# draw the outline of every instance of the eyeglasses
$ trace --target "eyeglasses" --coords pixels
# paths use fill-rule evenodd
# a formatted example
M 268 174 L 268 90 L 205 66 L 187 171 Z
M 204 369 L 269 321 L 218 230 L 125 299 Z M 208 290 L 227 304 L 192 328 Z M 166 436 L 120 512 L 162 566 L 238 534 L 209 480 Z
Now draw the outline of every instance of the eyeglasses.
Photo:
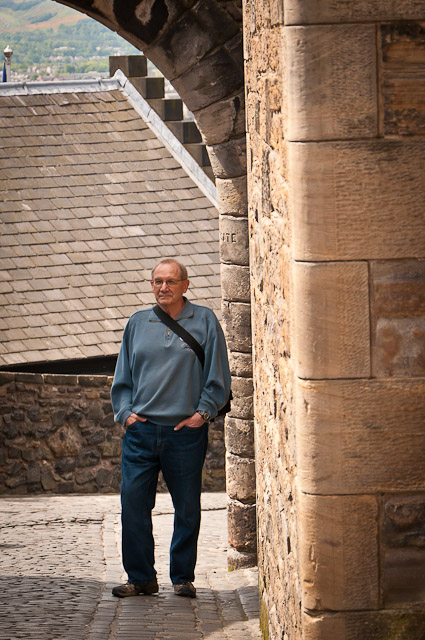
M 166 280 L 159 279 L 155 279 L 152 281 L 154 288 L 159 288 L 163 286 L 164 283 L 167 287 L 169 287 L 173 288 L 174 287 L 180 282 L 184 281 L 184 279 L 176 280 L 172 279 Z

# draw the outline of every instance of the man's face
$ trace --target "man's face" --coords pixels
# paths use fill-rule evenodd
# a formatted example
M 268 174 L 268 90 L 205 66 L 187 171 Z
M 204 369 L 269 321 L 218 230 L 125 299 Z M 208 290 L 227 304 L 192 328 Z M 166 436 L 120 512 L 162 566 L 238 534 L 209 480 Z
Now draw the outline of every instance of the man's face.
M 161 264 L 155 269 L 153 276 L 154 280 L 162 280 L 162 286 L 155 286 L 153 281 L 151 284 L 157 302 L 161 305 L 173 306 L 181 303 L 184 294 L 187 290 L 189 285 L 189 280 L 181 280 L 181 276 L 180 271 L 177 265 L 173 263 L 167 263 Z M 176 281 L 175 285 L 166 284 L 170 281 Z

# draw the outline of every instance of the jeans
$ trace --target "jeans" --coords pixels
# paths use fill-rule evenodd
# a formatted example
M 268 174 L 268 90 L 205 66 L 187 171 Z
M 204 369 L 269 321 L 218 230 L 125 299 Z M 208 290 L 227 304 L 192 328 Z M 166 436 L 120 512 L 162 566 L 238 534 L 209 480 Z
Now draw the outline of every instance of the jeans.
M 121 501 L 122 507 L 122 539 L 123 565 L 130 583 L 144 585 L 156 578 L 154 566 L 154 542 L 152 532 L 152 518 L 151 513 L 155 503 L 158 474 L 161 469 L 174 505 L 174 529 L 170 549 L 170 577 L 173 584 L 193 581 L 197 554 L 197 545 L 201 516 L 200 500 L 202 480 L 202 470 L 208 442 L 208 427 L 206 423 L 199 428 L 184 427 L 176 432 L 173 426 L 162 426 L 147 422 L 135 422 L 128 427 L 123 440 Z

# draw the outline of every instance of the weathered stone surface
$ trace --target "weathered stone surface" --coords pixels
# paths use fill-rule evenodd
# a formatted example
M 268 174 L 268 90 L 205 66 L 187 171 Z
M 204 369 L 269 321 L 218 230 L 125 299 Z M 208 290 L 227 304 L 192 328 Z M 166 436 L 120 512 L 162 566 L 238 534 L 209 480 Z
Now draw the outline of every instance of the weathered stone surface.
M 245 266 L 249 266 L 249 246 L 248 221 L 246 218 L 234 217 L 227 215 L 221 215 L 219 221 L 220 243 L 220 257 L 222 263 L 228 263 Z
M 9 385 L 14 382 L 15 378 L 15 374 L 13 372 L 9 372 L 1 371 L 0 374 L 0 386 Z
M 425 135 L 425 87 L 424 76 L 425 54 L 425 37 L 424 12 L 422 12 L 422 22 L 400 22 L 380 25 L 382 68 L 381 74 L 382 80 L 382 94 L 384 115 L 383 120 L 383 129 L 385 135 Z
M 389 547 L 408 548 L 418 548 L 425 549 L 425 495 L 418 495 L 414 494 L 409 496 L 390 496 L 385 503 L 384 508 L 384 518 L 382 528 L 382 537 L 384 544 Z
M 244 134 L 242 138 L 236 139 L 213 145 L 207 147 L 213 170 L 216 178 L 224 178 L 246 176 L 246 138 Z
M 250 458 L 242 458 L 227 452 L 226 457 L 226 483 L 228 496 L 232 499 L 244 503 L 253 504 L 255 501 L 256 490 L 255 475 L 255 461 Z
M 376 74 L 376 34 L 374 25 L 325 25 L 306 27 L 294 27 L 286 29 L 288 111 L 287 134 L 289 140 L 319 140 L 364 137 L 376 137 L 378 132 Z
M 147 58 L 142 55 L 128 55 L 124 56 L 111 56 L 109 59 L 109 71 L 111 78 L 119 68 L 127 78 L 138 77 L 142 77 L 147 75 Z
M 326 613 L 319 615 L 303 614 L 303 640 L 387 640 L 394 638 L 410 640 L 422 640 L 425 632 L 425 613 L 421 612 L 395 610 L 390 612 L 377 611 L 367 612 Z
M 242 353 L 233 351 L 229 353 L 229 365 L 232 376 L 245 377 L 252 378 L 252 357 L 251 353 Z
M 216 179 L 216 185 L 220 207 L 220 213 L 235 216 L 241 216 L 246 217 L 247 213 L 247 187 L 246 176 L 229 179 Z
M 366 262 L 334 262 L 332 263 L 296 263 L 294 267 L 294 308 L 296 371 L 299 377 L 309 379 L 370 377 L 370 349 L 369 286 L 368 267 Z
M 191 15 L 186 14 L 181 17 L 171 28 L 166 31 L 154 46 L 150 47 L 147 51 L 147 55 L 159 69 L 166 70 L 166 76 L 171 80 L 182 74 L 200 61 L 212 47 L 214 42 L 214 34 L 205 30 L 198 22 L 194 21 Z
M 192 68 L 173 80 L 173 85 L 179 94 L 188 105 L 190 109 L 196 111 L 224 98 L 235 92 L 243 86 L 243 69 L 236 65 L 232 57 L 224 47 L 219 47 L 200 61 Z M 184 98 L 190 93 L 190 100 Z
M 300 569 L 303 593 L 303 608 L 310 611 L 375 609 L 379 607 L 378 517 L 378 505 L 375 496 L 316 496 L 300 494 L 298 500 L 300 531 Z
M 232 377 L 232 389 L 233 397 L 231 403 L 231 408 L 229 416 L 249 420 L 253 420 L 253 380 L 249 378 L 244 378 Z
M 69 473 L 74 471 L 76 464 L 75 458 L 62 458 L 57 460 L 55 464 L 55 472 L 61 475 Z
M 75 427 L 69 426 L 63 426 L 46 440 L 48 445 L 55 455 L 55 456 L 60 458 L 78 454 L 81 448 L 82 440 L 80 433 Z
M 74 386 L 78 384 L 78 377 L 75 375 L 49 374 L 46 374 L 41 377 L 40 375 L 41 380 L 38 381 L 46 384 L 55 385 L 61 385 Z M 20 377 L 20 382 L 31 382 L 30 377 L 26 380 Z M 35 374 L 27 374 L 29 377 Z
M 258 560 L 256 552 L 249 552 L 237 550 L 230 547 L 227 552 L 227 556 L 228 566 L 229 570 L 234 570 L 257 566 Z
M 231 350 L 249 353 L 251 352 L 251 309 L 249 304 L 233 302 L 224 302 L 222 307 L 223 311 L 223 321 L 225 328 L 228 348 Z
M 305 24 L 349 22 L 362 22 L 381 21 L 423 19 L 423 0 L 394 0 L 390 2 L 386 0 L 358 0 L 354 3 L 350 0 L 313 0 L 285 0 L 285 24 Z
M 82 387 L 99 388 L 110 387 L 113 380 L 113 376 L 101 375 L 85 375 L 83 376 L 78 376 L 78 384 Z M 66 381 L 63 382 L 65 385 Z
M 425 318 L 396 318 L 378 318 L 375 327 L 376 334 L 375 347 L 375 374 L 379 377 L 400 377 L 425 376 Z
M 247 505 L 235 500 L 229 500 L 228 505 L 228 537 L 229 543 L 233 549 L 246 552 L 256 553 L 256 510 L 255 505 Z
M 105 443 L 102 449 L 103 456 L 108 457 L 116 457 L 120 455 L 121 453 L 121 442 L 119 441 L 111 441 L 113 442 L 109 442 Z
M 101 456 L 99 451 L 94 448 L 88 448 L 80 452 L 76 460 L 76 467 L 92 467 L 97 465 L 100 461 Z
M 50 469 L 46 471 L 42 472 L 41 478 L 41 482 L 42 486 L 45 491 L 52 491 L 56 490 L 57 486 L 57 482 L 56 481 L 53 473 Z
M 396 376 L 394 377 L 421 376 L 425 375 L 425 260 L 413 260 L 411 261 L 396 261 L 372 262 L 371 268 L 372 284 L 372 330 L 374 350 L 373 373 L 379 377 Z
M 244 91 L 230 98 L 226 98 L 200 110 L 194 112 L 195 119 L 206 143 L 210 145 L 226 141 L 231 137 L 238 137 L 245 133 L 245 100 Z
M 399 607 L 411 603 L 423 604 L 425 597 L 425 549 L 410 549 L 387 549 L 384 555 L 383 578 L 383 595 L 385 607 L 390 608 Z
M 223 264 L 221 267 L 221 279 L 222 295 L 224 300 L 250 303 L 250 278 L 249 267 Z
M 75 475 L 75 480 L 77 484 L 85 484 L 94 480 L 96 475 L 96 472 L 94 468 L 86 468 L 82 469 L 78 469 Z
M 97 471 L 96 476 L 96 484 L 100 487 L 107 487 L 111 486 L 112 482 L 112 478 L 113 470 L 108 468 L 102 468 Z
M 245 420 L 228 416 L 226 420 L 225 437 L 226 450 L 236 455 L 244 457 L 255 457 L 254 442 L 254 424 L 252 420 Z
M 0 494 L 6 493 L 23 495 L 30 492 L 86 493 L 91 491 L 114 492 L 119 491 L 120 481 L 121 444 L 124 431 L 122 426 L 114 423 L 110 399 L 110 376 L 54 376 L 49 373 L 49 384 L 45 383 L 44 375 L 17 373 L 7 377 L 11 384 L 2 386 L 8 393 L 8 403 L 1 406 L 8 411 L 0 413 Z M 203 490 L 216 491 L 224 490 L 225 486 L 223 418 L 211 424 L 209 431 L 209 445 L 204 470 Z
M 423 453 L 425 442 L 423 423 L 425 412 L 425 380 L 364 380 L 317 382 L 299 382 L 297 393 L 297 430 L 298 476 L 301 490 L 307 493 L 337 494 L 395 490 L 423 490 L 425 486 L 425 457 Z
M 425 255 L 425 217 L 423 213 L 423 203 L 425 199 L 425 182 L 422 178 L 425 159 L 425 139 L 410 139 L 351 142 L 289 143 L 290 182 L 295 186 L 292 190 L 294 252 L 296 260 L 331 260 L 421 258 Z
M 29 466 L 27 470 L 27 482 L 31 484 L 34 483 L 40 483 L 41 477 L 41 471 L 39 467 L 37 466 Z

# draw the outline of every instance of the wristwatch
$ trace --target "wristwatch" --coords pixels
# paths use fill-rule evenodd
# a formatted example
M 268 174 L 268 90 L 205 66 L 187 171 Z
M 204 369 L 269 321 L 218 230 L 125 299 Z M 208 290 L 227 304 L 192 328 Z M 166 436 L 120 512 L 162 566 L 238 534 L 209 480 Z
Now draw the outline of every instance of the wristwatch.
M 208 412 L 200 410 L 197 410 L 199 411 L 195 411 L 203 418 L 204 422 L 208 422 L 211 418 L 210 414 Z

